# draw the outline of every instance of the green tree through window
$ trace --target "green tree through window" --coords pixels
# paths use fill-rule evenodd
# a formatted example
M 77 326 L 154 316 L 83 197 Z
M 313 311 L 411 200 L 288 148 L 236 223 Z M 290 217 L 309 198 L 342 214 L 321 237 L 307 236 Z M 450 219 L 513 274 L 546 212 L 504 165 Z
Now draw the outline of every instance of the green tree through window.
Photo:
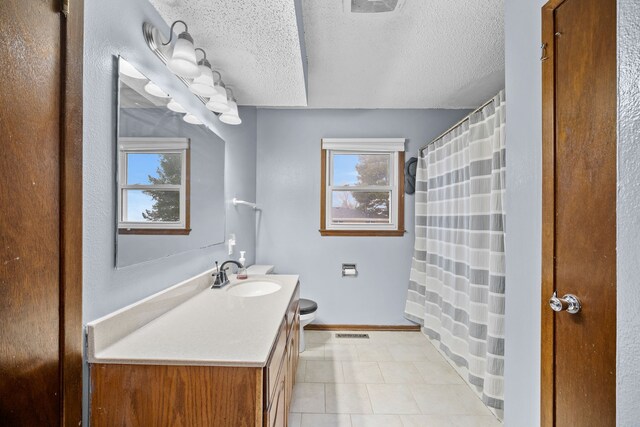
M 384 186 L 388 185 L 389 162 L 387 156 L 365 155 L 359 155 L 359 160 L 355 167 L 358 175 L 358 185 L 377 185 Z M 356 192 L 352 194 L 358 203 L 357 208 L 363 215 L 364 218 L 377 218 L 388 219 L 389 215 L 389 205 L 390 201 L 388 192 Z
M 143 218 L 149 221 L 176 222 L 180 220 L 180 195 L 179 191 L 163 190 L 146 190 L 143 192 L 154 200 L 153 205 L 151 209 L 147 209 L 142 214 Z M 173 184 L 180 184 L 181 178 L 182 159 L 180 155 L 170 154 L 159 154 L 160 158 L 160 163 L 157 169 L 157 177 L 148 175 L 149 183 L 154 185 Z

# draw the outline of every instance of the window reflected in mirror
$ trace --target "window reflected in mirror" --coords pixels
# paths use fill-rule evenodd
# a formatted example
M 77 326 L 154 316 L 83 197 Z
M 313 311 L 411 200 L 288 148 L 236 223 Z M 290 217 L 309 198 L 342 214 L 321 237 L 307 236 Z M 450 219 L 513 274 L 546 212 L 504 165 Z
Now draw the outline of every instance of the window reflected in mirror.
M 115 212 L 116 234 L 116 267 L 123 267 L 166 257 L 183 252 L 202 249 L 224 242 L 225 228 L 224 174 L 225 142 L 198 119 L 211 114 L 181 82 L 175 82 L 175 75 L 162 76 L 164 69 L 156 70 L 158 81 L 152 81 L 129 62 L 118 57 L 118 121 L 115 159 L 117 168 Z
M 124 138 L 119 139 L 119 194 L 120 198 L 119 217 L 119 233 L 134 234 L 138 233 L 153 234 L 175 233 L 180 230 L 184 234 L 189 234 L 189 140 L 172 138 Z

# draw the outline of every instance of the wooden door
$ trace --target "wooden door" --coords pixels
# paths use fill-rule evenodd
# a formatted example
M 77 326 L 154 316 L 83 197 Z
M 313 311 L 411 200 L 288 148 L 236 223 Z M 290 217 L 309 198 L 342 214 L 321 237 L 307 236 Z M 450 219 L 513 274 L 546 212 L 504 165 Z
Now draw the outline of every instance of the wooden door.
M 0 332 L 0 426 L 36 426 L 79 425 L 81 420 L 82 360 L 81 298 L 82 162 L 82 1 L 71 0 L 72 11 L 67 20 L 62 16 L 60 0 L 27 1 L 21 0 L 1 0 L 0 5 L 0 74 L 2 78 L 2 94 L 0 98 Z
M 615 426 L 616 343 L 616 0 L 567 0 L 549 2 L 543 9 L 543 166 L 542 375 L 542 425 L 547 426 Z M 555 312 L 548 305 L 554 291 L 560 298 L 567 294 L 574 294 L 583 305 L 578 313 L 572 315 L 566 310 Z

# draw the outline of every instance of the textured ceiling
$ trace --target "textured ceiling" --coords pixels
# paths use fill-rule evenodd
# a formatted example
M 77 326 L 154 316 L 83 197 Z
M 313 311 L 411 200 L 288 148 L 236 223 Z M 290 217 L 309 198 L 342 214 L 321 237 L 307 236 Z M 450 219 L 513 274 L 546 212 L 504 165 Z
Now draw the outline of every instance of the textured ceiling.
M 343 0 L 303 0 L 303 11 L 306 47 L 308 54 L 308 90 L 309 106 L 319 108 L 455 108 L 479 106 L 504 86 L 504 55 L 503 0 L 406 0 L 398 10 L 389 13 L 363 14 L 349 13 L 350 7 L 343 7 Z
M 503 0 L 403 0 L 395 12 L 366 14 L 350 12 L 350 0 L 150 0 L 168 23 L 178 19 L 185 19 L 197 44 L 209 52 L 214 68 L 218 68 L 233 88 L 240 104 L 247 105 L 283 107 L 307 106 L 314 108 L 466 108 L 478 106 L 504 86 Z M 301 1 L 304 26 L 304 43 L 301 47 L 295 5 Z M 305 44 L 308 63 L 308 103 L 305 89 L 304 54 Z
M 239 104 L 261 106 L 306 106 L 306 92 L 301 51 L 294 0 L 272 0 L 264 1 L 242 0 L 149 0 L 168 24 L 176 20 L 185 20 L 197 46 L 205 49 L 214 68 L 220 71 L 226 84 L 232 87 Z M 182 25 L 176 25 L 176 32 L 182 31 Z

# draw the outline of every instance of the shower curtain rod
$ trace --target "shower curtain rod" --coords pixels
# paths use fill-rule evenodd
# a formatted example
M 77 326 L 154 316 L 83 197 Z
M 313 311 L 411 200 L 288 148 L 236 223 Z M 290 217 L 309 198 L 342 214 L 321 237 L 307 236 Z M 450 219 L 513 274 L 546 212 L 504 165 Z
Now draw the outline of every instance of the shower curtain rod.
M 484 103 L 468 115 L 452 126 L 444 132 L 430 142 L 426 144 L 419 149 L 419 153 L 422 153 L 423 150 L 455 129 L 466 121 L 474 114 L 493 102 L 495 97 L 493 97 Z

